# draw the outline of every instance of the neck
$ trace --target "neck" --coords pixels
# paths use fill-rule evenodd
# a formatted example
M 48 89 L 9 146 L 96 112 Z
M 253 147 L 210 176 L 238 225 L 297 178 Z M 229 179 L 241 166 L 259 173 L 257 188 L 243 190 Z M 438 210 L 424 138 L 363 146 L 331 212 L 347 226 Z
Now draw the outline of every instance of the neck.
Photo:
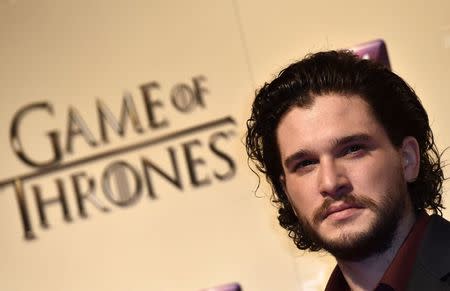
M 416 218 L 413 212 L 411 212 L 400 220 L 390 248 L 383 252 L 372 255 L 360 261 L 348 261 L 337 259 L 337 263 L 350 288 L 354 291 L 361 290 L 374 290 L 381 279 L 397 253 L 410 231 L 415 222 Z

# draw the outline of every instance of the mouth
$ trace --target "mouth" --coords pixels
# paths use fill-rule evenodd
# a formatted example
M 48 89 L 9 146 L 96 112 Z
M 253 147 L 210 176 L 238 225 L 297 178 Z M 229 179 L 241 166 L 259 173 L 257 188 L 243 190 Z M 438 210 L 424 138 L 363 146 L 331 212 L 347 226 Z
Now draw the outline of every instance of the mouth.
M 350 203 L 341 203 L 336 205 L 332 205 L 328 207 L 323 216 L 323 220 L 330 218 L 332 218 L 335 220 L 342 220 L 347 218 L 351 216 L 357 211 L 363 208 L 359 205 Z

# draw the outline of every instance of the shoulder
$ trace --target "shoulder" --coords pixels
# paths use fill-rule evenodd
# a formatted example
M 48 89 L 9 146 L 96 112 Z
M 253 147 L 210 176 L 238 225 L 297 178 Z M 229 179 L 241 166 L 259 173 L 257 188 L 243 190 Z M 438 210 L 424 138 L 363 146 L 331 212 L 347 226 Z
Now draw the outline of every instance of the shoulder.
M 436 265 L 436 262 L 443 262 L 448 261 L 450 264 L 450 222 L 440 216 L 436 215 L 432 215 L 426 229 L 417 255 L 417 259 L 426 264 Z
M 450 222 L 438 215 L 432 215 L 428 224 L 421 242 L 413 268 L 413 271 L 411 280 L 412 286 L 418 287 L 421 286 L 430 290 L 449 290 L 450 287 L 448 277 L 450 273 Z M 409 290 L 424 290 L 420 287 L 419 289 L 413 288 Z M 430 285 L 435 287 L 430 289 Z
M 423 242 L 423 246 L 425 247 L 427 243 L 437 244 L 439 245 L 446 246 L 447 250 L 449 246 L 448 241 L 446 241 L 450 239 L 450 222 L 442 217 L 438 215 L 432 215 L 424 235 Z

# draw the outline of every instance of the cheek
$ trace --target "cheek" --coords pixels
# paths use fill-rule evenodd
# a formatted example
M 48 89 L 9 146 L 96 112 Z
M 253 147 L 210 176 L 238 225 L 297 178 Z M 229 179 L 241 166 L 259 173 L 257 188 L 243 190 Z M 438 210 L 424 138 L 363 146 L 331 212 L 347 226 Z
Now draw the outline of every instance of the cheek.
M 291 204 L 296 211 L 303 216 L 308 217 L 310 213 L 320 205 L 321 201 L 319 196 L 314 193 L 318 193 L 314 186 L 314 183 L 308 179 L 301 178 L 295 177 L 286 178 L 286 185 L 287 195 L 289 199 Z
M 391 157 L 391 159 L 381 157 L 373 160 L 371 163 L 364 164 L 352 171 L 350 179 L 353 185 L 354 191 L 357 194 L 366 194 L 374 193 L 372 198 L 376 200 L 382 194 L 389 193 L 398 188 L 399 179 L 402 177 L 402 166 L 396 157 Z

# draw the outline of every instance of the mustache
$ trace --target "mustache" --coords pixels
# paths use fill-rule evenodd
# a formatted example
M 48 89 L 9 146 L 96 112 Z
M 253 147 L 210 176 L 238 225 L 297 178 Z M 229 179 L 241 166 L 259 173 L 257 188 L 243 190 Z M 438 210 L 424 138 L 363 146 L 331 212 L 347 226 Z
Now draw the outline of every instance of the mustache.
M 370 198 L 360 196 L 350 193 L 337 198 L 339 199 L 328 197 L 325 199 L 321 206 L 316 209 L 313 214 L 313 222 L 318 223 L 324 219 L 329 207 L 334 203 L 339 202 L 343 202 L 347 204 L 353 205 L 357 207 L 366 208 L 376 211 L 378 207 L 374 200 Z

